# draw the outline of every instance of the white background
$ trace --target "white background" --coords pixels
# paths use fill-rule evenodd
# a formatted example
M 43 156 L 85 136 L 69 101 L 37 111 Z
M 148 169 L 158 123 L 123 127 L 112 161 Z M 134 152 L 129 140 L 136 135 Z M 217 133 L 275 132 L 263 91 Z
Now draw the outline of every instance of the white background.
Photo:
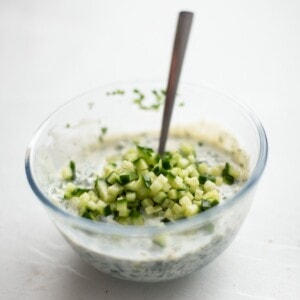
M 300 133 L 300 1 L 277 1 L 260 0 L 248 1 L 231 0 L 195 1 L 154 0 L 60 1 L 21 1 L 0 0 L 0 188 L 0 299 L 131 299 L 190 299 L 300 299 Z M 265 127 L 269 140 L 269 161 L 250 213 L 235 241 L 223 254 L 207 267 L 183 279 L 157 284 L 132 283 L 112 278 L 102 274 L 80 260 L 62 238 L 29 188 L 24 171 L 24 158 L 26 147 L 38 125 L 56 108 L 70 98 L 91 88 L 119 80 L 167 78 L 177 14 L 182 8 L 195 11 L 195 18 L 182 76 L 183 81 L 195 83 L 208 83 L 237 96 L 257 113 Z

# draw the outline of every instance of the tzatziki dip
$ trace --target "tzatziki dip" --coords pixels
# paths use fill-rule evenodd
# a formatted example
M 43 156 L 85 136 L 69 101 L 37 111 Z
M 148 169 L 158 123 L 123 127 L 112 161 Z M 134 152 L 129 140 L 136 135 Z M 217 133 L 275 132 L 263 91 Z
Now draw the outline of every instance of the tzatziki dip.
M 214 207 L 220 205 L 239 191 L 247 180 L 248 174 L 248 157 L 234 142 L 232 147 L 228 147 L 228 141 L 235 141 L 229 136 L 221 137 L 213 142 L 204 136 L 186 135 L 186 131 L 176 130 L 169 135 L 166 152 L 161 156 L 155 151 L 158 143 L 157 135 L 149 133 L 127 137 L 104 138 L 98 146 L 85 147 L 82 152 L 83 158 L 66 161 L 50 189 L 51 197 L 57 204 L 73 214 L 98 222 L 110 223 L 120 226 L 168 227 L 169 223 L 174 223 L 193 218 Z M 100 270 L 122 278 L 140 281 L 149 281 L 166 280 L 182 276 L 204 265 L 224 249 L 236 233 L 230 217 L 235 217 L 234 213 L 203 226 L 176 234 L 159 234 L 151 238 L 147 236 L 128 240 L 115 236 L 99 235 L 84 245 L 66 236 L 73 248 L 87 261 Z M 242 218 L 237 217 L 235 222 L 241 222 Z M 109 247 L 115 242 L 119 247 Z M 95 157 L 102 158 L 96 162 Z

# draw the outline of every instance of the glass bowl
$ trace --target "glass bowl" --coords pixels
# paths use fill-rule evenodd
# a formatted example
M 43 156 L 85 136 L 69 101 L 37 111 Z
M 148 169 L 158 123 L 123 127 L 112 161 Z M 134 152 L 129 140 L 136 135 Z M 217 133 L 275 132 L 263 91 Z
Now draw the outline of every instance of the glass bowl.
M 46 209 L 55 225 L 73 249 L 79 254 L 82 259 L 101 271 L 128 280 L 154 282 L 168 280 L 184 276 L 201 268 L 218 256 L 233 240 L 240 228 L 249 210 L 257 184 L 265 167 L 267 156 L 267 139 L 262 124 L 254 114 L 236 100 L 210 87 L 180 84 L 170 127 L 185 127 L 187 135 L 205 131 L 212 140 L 220 138 L 220 132 L 230 133 L 238 141 L 239 145 L 249 156 L 249 178 L 239 191 L 223 203 L 192 217 L 168 223 L 163 226 L 134 226 L 97 222 L 74 215 L 56 203 L 51 194 L 53 185 L 57 180 L 60 168 L 71 158 L 79 164 L 87 161 L 92 169 L 97 169 L 104 158 L 98 148 L 99 140 L 112 136 L 124 136 L 146 132 L 151 132 L 158 137 L 161 125 L 162 109 L 153 90 L 160 91 L 165 84 L 161 82 L 135 82 L 131 83 L 116 83 L 92 90 L 75 98 L 58 109 L 39 127 L 27 149 L 25 167 L 30 187 Z M 136 99 L 139 94 L 136 89 L 143 92 L 149 100 L 141 103 L 148 109 L 143 109 Z M 164 246 L 157 242 L 164 236 Z

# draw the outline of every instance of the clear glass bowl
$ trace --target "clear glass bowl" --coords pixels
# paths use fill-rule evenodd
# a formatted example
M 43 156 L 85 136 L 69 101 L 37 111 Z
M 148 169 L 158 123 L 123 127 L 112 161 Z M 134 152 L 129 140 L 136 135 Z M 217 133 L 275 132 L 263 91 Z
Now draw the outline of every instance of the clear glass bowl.
M 56 204 L 51 197 L 51 187 L 56 180 L 60 169 L 68 160 L 73 159 L 80 164 L 80 160 L 90 161 L 92 168 L 97 168 L 103 158 L 95 146 L 101 134 L 101 128 L 108 128 L 107 136 L 119 136 L 152 131 L 158 136 L 161 124 L 162 108 L 157 111 L 151 110 L 141 110 L 133 101 L 134 96 L 133 89 L 137 88 L 146 93 L 150 100 L 153 89 L 160 89 L 165 85 L 161 82 L 136 82 L 113 84 L 90 91 L 70 101 L 52 114 L 40 127 L 35 134 L 27 150 L 25 167 L 28 180 L 33 191 L 47 210 L 53 222 L 74 250 L 86 261 L 101 271 L 123 279 L 153 282 L 174 279 L 188 274 L 204 266 L 218 256 L 233 240 L 245 219 L 254 196 L 255 188 L 265 167 L 267 156 L 267 138 L 262 125 L 256 116 L 247 108 L 231 97 L 208 87 L 181 84 L 179 89 L 170 126 L 190 126 L 192 133 L 203 130 L 202 122 L 216 123 L 238 140 L 240 146 L 250 156 L 250 177 L 240 191 L 223 203 L 193 217 L 166 224 L 162 227 L 152 226 L 132 226 L 95 222 L 72 214 Z M 115 89 L 126 90 L 125 95 L 106 95 Z M 166 240 L 163 248 L 156 242 L 162 235 Z M 213 130 L 210 137 L 217 138 Z M 86 155 L 88 148 L 93 154 Z M 185 105 L 179 105 L 183 101 Z

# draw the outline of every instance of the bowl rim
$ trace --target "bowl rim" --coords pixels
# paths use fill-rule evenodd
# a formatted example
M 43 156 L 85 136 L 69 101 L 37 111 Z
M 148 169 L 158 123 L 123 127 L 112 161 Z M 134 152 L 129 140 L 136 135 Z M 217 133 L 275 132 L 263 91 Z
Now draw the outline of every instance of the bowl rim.
M 75 101 L 86 95 L 106 88 L 124 85 L 150 84 L 161 82 L 157 80 L 137 80 L 133 81 L 119 81 L 97 87 L 80 94 L 66 102 L 55 110 L 43 121 L 34 134 L 26 150 L 25 159 L 25 171 L 28 182 L 33 192 L 46 208 L 50 209 L 58 217 L 88 231 L 105 233 L 106 234 L 115 234 L 125 236 L 150 236 L 190 229 L 212 220 L 235 204 L 242 196 L 248 192 L 255 186 L 265 170 L 268 154 L 268 142 L 265 130 L 261 122 L 254 112 L 237 98 L 210 85 L 206 84 L 199 84 L 182 82 L 179 86 L 201 90 L 207 90 L 221 96 L 226 97 L 226 101 L 230 101 L 235 105 L 247 116 L 254 126 L 258 135 L 259 143 L 259 154 L 251 175 L 239 191 L 225 201 L 223 203 L 190 218 L 186 218 L 167 223 L 161 226 L 153 225 L 144 225 L 140 226 L 130 225 L 125 225 L 101 222 L 96 222 L 73 214 L 55 204 L 42 190 L 35 179 L 33 161 L 35 146 L 44 129 L 56 114 Z

